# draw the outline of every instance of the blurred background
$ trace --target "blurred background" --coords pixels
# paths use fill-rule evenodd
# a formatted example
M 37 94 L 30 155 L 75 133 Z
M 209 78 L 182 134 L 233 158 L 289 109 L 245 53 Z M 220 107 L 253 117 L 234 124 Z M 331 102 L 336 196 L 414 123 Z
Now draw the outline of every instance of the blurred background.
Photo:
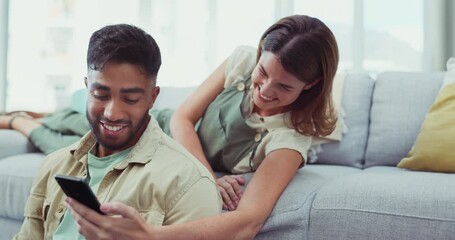
M 282 17 L 294 14 L 304 14 L 319 18 L 331 28 L 337 39 L 340 51 L 339 71 L 353 73 L 363 72 L 373 75 L 383 71 L 444 71 L 447 59 L 455 54 L 454 48 L 455 38 L 454 22 L 455 0 L 190 0 L 0 0 L 0 111 L 29 110 L 50 112 L 68 106 L 71 94 L 77 89 L 83 88 L 83 78 L 86 73 L 86 53 L 89 37 L 94 31 L 108 24 L 127 23 L 141 27 L 155 38 L 161 49 L 163 63 L 158 78 L 158 86 L 190 86 L 199 84 L 239 45 L 257 46 L 258 40 L 266 28 Z

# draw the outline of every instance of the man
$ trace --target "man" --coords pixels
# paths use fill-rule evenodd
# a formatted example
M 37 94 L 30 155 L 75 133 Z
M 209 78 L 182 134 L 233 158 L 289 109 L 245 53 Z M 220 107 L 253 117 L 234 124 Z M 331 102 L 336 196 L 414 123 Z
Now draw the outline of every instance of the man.
M 66 209 L 65 198 L 68 203 L 75 200 L 66 198 L 54 179 L 55 174 L 77 176 L 86 180 L 101 202 L 118 202 L 130 206 L 132 210 L 140 213 L 135 220 L 145 225 L 166 225 L 184 222 L 221 213 L 221 200 L 214 180 L 204 166 L 178 144 L 164 134 L 155 121 L 148 113 L 159 93 L 159 89 L 156 85 L 156 78 L 161 62 L 160 51 L 154 39 L 139 28 L 128 25 L 112 25 L 103 28 L 95 32 L 90 39 L 87 57 L 88 72 L 85 82 L 88 91 L 87 102 L 87 116 L 91 129 L 78 143 L 54 152 L 46 158 L 34 182 L 25 210 L 25 219 L 20 232 L 16 235 L 15 239 L 72 239 L 83 238 L 84 232 L 79 229 L 80 225 Z M 113 220 L 122 220 L 122 216 L 102 216 Z M 90 222 L 89 228 L 103 222 Z

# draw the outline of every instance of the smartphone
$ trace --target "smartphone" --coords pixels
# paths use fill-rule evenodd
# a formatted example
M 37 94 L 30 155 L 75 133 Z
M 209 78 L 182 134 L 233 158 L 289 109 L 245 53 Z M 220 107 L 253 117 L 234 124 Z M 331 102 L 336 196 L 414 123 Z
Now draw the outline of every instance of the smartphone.
M 55 175 L 56 180 L 66 195 L 74 199 L 95 211 L 99 213 L 105 215 L 100 209 L 100 204 L 96 196 L 93 192 L 89 186 L 83 179 L 76 177 L 72 176 L 60 175 Z

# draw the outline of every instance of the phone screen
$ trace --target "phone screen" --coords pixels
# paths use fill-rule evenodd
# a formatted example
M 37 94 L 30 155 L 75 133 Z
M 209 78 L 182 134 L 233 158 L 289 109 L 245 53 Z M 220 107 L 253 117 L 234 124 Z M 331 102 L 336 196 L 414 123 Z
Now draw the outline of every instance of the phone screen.
M 93 192 L 89 186 L 83 179 L 76 177 L 72 176 L 60 175 L 56 175 L 55 178 L 58 183 L 66 195 L 70 197 L 101 214 L 105 215 L 100 209 L 100 204 L 96 196 Z

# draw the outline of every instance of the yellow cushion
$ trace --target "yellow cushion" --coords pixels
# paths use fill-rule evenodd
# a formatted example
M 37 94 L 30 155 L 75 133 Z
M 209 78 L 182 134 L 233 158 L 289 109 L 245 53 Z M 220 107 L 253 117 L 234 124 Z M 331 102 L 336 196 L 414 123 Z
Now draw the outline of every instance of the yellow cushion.
M 455 82 L 444 87 L 439 93 L 435 101 L 429 111 L 424 121 L 419 134 L 413 147 L 407 156 L 399 162 L 398 167 L 412 169 L 410 170 L 455 173 Z

